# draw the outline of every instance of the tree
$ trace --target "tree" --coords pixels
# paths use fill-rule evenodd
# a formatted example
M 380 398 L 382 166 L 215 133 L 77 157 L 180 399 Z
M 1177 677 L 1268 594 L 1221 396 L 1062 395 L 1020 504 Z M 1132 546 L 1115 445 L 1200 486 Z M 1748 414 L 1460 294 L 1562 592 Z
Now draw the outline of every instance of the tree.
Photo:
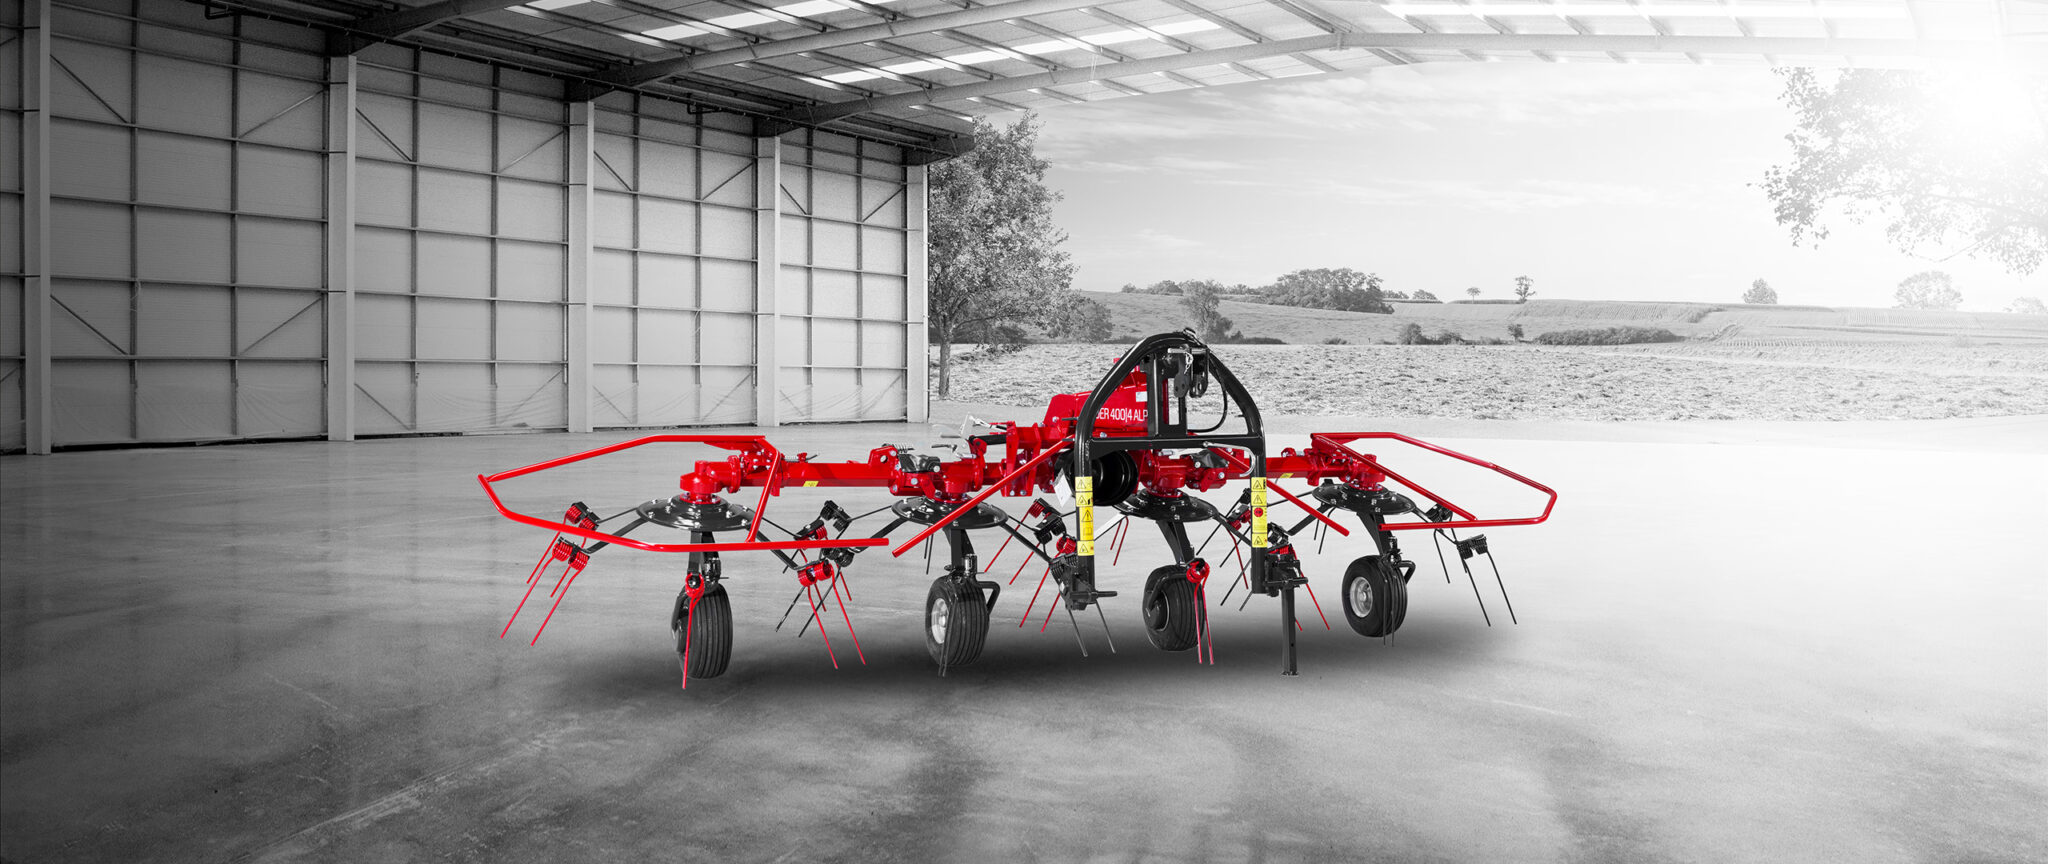
M 1743 302 L 1747 304 L 1760 305 L 1775 305 L 1778 301 L 1778 295 L 1766 280 L 1759 278 L 1753 282 L 1751 288 L 1742 295 Z
M 1138 287 L 1132 283 L 1125 283 L 1121 288 L 1120 293 L 1130 294 L 1138 292 Z
M 1345 311 L 1391 314 L 1393 310 L 1385 301 L 1381 290 L 1382 280 L 1374 273 L 1361 273 L 1350 268 L 1318 268 L 1293 271 L 1280 277 L 1273 285 L 1267 286 L 1261 292 L 1261 301 L 1272 304 Z
M 1518 299 L 1518 303 L 1526 303 L 1535 292 L 1533 288 L 1533 278 L 1523 275 L 1515 278 L 1515 294 Z
M 1476 300 L 1481 294 L 1481 289 L 1476 286 L 1472 286 L 1467 289 L 1466 292 L 1470 297 Z
M 1213 280 L 1198 280 L 1180 283 L 1183 296 L 1181 304 L 1190 317 L 1193 327 L 1206 341 L 1217 342 L 1225 341 L 1229 337 L 1232 321 L 1218 312 L 1222 286 Z
M 1057 248 L 1066 238 L 1052 223 L 1052 207 L 1061 197 L 1043 183 L 1048 163 L 1033 152 L 1040 122 L 1029 114 L 1006 128 L 975 119 L 975 147 L 969 153 L 932 167 L 929 176 L 929 331 L 939 348 L 938 397 L 949 396 L 953 344 L 966 333 L 991 331 L 1003 323 L 1044 324 L 1062 308 L 1073 270 L 1067 254 Z
M 1930 250 L 1944 258 L 1964 254 L 1991 259 L 2021 276 L 2035 271 L 2048 251 L 2048 116 L 2048 84 L 1993 74 L 1853 69 L 1828 74 L 1797 67 L 1779 71 L 1786 85 L 1782 98 L 1798 115 L 1791 135 L 1793 162 L 1767 170 L 1762 187 L 1774 205 L 1777 222 L 1789 227 L 1794 242 L 1825 240 L 1830 233 L 1823 217 L 1837 208 L 1854 222 L 1876 215 L 1885 221 L 1888 240 L 1909 254 Z
M 1052 335 L 1072 341 L 1088 343 L 1099 343 L 1109 341 L 1113 333 L 1113 319 L 1110 309 L 1100 302 L 1081 296 L 1081 292 L 1070 292 L 1057 318 L 1050 327 Z
M 2048 306 L 2040 298 L 2027 296 L 2017 298 L 2004 310 L 2010 313 L 2048 315 Z
M 1518 323 L 1510 323 L 1506 329 L 1510 336 L 1517 341 L 1521 341 L 1524 337 L 1524 328 Z
M 1142 289 L 1142 293 L 1157 295 L 1180 295 L 1184 293 L 1181 283 L 1171 280 L 1162 280 Z
M 1902 281 L 1895 293 L 1896 308 L 1913 309 L 1953 310 L 1961 303 L 1962 295 L 1953 287 L 1951 277 L 1943 271 L 1931 270 L 1915 274 Z
M 1418 289 L 1412 294 L 1412 299 L 1420 301 L 1437 301 L 1438 299 L 1434 294 L 1423 289 Z

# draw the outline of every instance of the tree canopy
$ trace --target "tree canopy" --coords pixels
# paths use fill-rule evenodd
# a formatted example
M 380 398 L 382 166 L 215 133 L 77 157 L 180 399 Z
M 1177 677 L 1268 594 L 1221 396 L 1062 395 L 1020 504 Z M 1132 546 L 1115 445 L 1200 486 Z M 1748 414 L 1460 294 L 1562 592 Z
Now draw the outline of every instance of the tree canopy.
M 1962 295 L 1954 288 L 1952 279 L 1946 272 L 1931 270 L 1912 275 L 1901 282 L 1895 294 L 1897 308 L 1912 309 L 1954 310 L 1962 302 Z
M 1271 304 L 1360 312 L 1390 314 L 1393 308 L 1384 301 L 1381 289 L 1382 281 L 1377 274 L 1359 272 L 1350 268 L 1317 268 L 1297 270 L 1284 275 L 1261 291 L 1256 299 Z
M 1218 312 L 1223 288 L 1219 283 L 1211 280 L 1194 280 L 1180 283 L 1182 298 L 1181 304 L 1188 315 L 1194 328 L 1205 341 L 1221 342 L 1230 340 L 1232 321 Z
M 1798 116 L 1790 135 L 1792 162 L 1768 170 L 1761 186 L 1774 204 L 1777 222 L 1788 227 L 1795 243 L 1827 239 L 1827 217 L 1836 211 L 1857 222 L 1874 217 L 1884 220 L 1889 241 L 1905 252 L 1938 258 L 1968 255 L 1996 261 L 2015 274 L 2028 274 L 2041 266 L 2048 244 L 2048 81 L 1999 70 L 1913 72 L 1855 68 L 1832 73 L 1797 67 L 1779 71 L 1785 82 L 1784 100 Z
M 1745 304 L 1762 305 L 1775 305 L 1778 301 L 1778 295 L 1766 280 L 1759 278 L 1753 282 L 1751 288 L 1742 295 L 1742 300 Z
M 929 169 L 929 330 L 940 351 L 937 394 L 942 398 L 949 394 L 952 344 L 971 334 L 993 332 L 1002 324 L 1055 325 L 1070 300 L 1068 294 L 1073 268 L 1066 253 L 1058 248 L 1066 236 L 1052 222 L 1052 209 L 1060 196 L 1044 184 L 1048 163 L 1033 152 L 1040 121 L 1028 114 L 1010 126 L 998 127 L 978 117 L 975 121 L 975 148 L 968 153 Z

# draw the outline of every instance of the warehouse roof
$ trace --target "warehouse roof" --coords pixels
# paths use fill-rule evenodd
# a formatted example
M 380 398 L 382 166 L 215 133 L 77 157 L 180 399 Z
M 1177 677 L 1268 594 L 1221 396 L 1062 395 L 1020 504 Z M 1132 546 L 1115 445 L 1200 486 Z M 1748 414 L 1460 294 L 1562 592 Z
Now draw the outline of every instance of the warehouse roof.
M 572 79 L 577 96 L 633 88 L 753 116 L 762 134 L 815 125 L 917 144 L 958 136 L 970 115 L 1268 79 L 1327 74 L 1432 61 L 1669 62 L 1792 65 L 1897 65 L 1931 57 L 2021 55 L 2039 61 L 2048 45 L 2048 0 L 1001 0 L 462 0 L 393 3 L 366 0 L 194 0 L 327 27 L 337 54 L 389 40 L 543 68 Z

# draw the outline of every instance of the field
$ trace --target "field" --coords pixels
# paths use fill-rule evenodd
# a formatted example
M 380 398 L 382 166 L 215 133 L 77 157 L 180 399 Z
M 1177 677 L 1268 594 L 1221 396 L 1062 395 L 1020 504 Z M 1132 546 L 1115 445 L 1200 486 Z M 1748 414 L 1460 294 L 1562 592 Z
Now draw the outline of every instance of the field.
M 1394 315 L 1371 315 L 1226 302 L 1221 310 L 1247 336 L 1277 336 L 1291 344 L 1228 346 L 1227 361 L 1269 413 L 1489 419 L 1626 420 L 1887 420 L 2048 414 L 2048 316 L 1817 307 L 1729 307 L 1704 304 L 1537 300 L 1527 304 L 1397 304 Z M 1046 393 L 1087 390 L 1125 346 L 1143 334 L 1184 327 L 1176 296 L 1100 295 L 1117 323 L 1115 344 L 1039 344 L 1000 358 L 969 352 L 955 372 L 952 400 L 1027 407 L 1043 406 Z M 1555 330 L 1631 325 L 1667 328 L 1686 340 L 1668 344 L 1572 348 L 1511 343 L 1507 328 L 1519 323 L 1528 337 Z M 1502 345 L 1404 346 L 1385 344 L 1411 321 L 1432 335 L 1450 329 L 1469 339 L 1502 339 Z

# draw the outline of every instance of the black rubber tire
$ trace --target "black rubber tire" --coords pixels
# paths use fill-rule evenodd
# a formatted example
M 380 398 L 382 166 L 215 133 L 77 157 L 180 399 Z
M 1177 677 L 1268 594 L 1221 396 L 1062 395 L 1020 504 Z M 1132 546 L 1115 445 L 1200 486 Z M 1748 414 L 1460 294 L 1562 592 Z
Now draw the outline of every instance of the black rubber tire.
M 1155 647 L 1168 651 L 1185 651 L 1198 645 L 1199 610 L 1194 587 L 1185 577 L 1185 567 L 1178 565 L 1167 565 L 1155 569 L 1148 577 L 1141 598 L 1141 612 L 1148 638 Z
M 1407 602 L 1406 582 L 1390 573 L 1382 564 L 1379 556 L 1363 556 L 1353 561 L 1347 569 L 1343 580 L 1340 600 L 1346 618 L 1353 630 L 1363 636 L 1379 637 L 1393 634 L 1404 621 Z
M 712 678 L 723 674 L 728 668 L 733 646 L 733 621 L 729 599 L 722 586 L 715 583 L 706 589 L 693 608 L 685 611 L 678 621 L 675 633 L 679 663 L 689 679 Z M 688 639 L 686 655 L 684 641 L 686 634 Z
M 934 580 L 928 592 L 924 620 L 924 637 L 928 652 L 934 662 L 945 668 L 967 665 L 978 658 L 985 644 L 989 625 L 988 608 L 979 588 L 952 577 L 943 576 Z

